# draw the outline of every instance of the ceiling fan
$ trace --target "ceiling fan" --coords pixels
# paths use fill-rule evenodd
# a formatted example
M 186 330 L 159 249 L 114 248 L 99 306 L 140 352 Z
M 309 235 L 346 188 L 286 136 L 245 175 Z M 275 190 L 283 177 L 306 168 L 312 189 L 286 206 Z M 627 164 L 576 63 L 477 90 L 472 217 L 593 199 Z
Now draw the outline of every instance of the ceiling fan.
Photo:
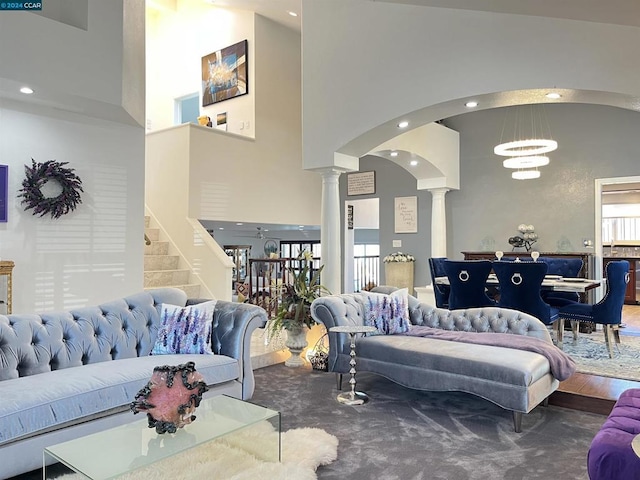
M 269 239 L 280 240 L 280 238 L 274 237 L 266 236 L 264 231 L 263 231 L 262 227 L 258 226 L 257 228 L 256 226 L 257 231 L 255 235 L 238 235 L 239 237 L 250 238 L 256 238 L 261 240 L 264 239 Z

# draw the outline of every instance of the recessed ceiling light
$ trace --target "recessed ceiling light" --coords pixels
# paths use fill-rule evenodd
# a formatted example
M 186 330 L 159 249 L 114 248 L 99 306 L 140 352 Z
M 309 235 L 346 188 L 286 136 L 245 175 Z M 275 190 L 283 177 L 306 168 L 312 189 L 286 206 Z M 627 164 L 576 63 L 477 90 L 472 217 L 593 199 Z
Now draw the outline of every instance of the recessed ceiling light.
M 269 231 L 269 229 L 265 229 L 262 231 L 267 232 Z
M 550 92 L 545 95 L 545 96 L 550 99 L 558 99 L 562 97 L 562 95 L 556 92 Z
M 224 227 L 220 227 L 219 230 L 224 230 Z
M 473 108 L 478 106 L 478 102 L 476 101 L 470 101 L 465 103 L 465 106 L 469 108 Z
M 406 128 L 409 124 L 409 122 L 407 121 L 403 121 L 397 124 L 398 128 L 402 128 L 400 129 Z
M 304 225 L 299 225 L 300 230 L 301 229 L 304 228 Z
M 396 157 L 398 156 L 398 152 L 396 151 L 392 151 L 390 154 L 391 157 Z
M 420 163 L 416 160 L 411 160 L 410 163 L 411 166 L 416 166 Z
M 236 224 L 237 226 L 241 226 L 244 224 L 241 222 L 237 222 Z
M 25 86 L 24 86 L 20 88 L 20 92 L 24 94 L 31 94 L 35 92 L 29 87 Z
M 297 13 L 292 11 L 288 11 L 287 13 L 291 16 L 293 17 L 297 17 L 298 15 Z

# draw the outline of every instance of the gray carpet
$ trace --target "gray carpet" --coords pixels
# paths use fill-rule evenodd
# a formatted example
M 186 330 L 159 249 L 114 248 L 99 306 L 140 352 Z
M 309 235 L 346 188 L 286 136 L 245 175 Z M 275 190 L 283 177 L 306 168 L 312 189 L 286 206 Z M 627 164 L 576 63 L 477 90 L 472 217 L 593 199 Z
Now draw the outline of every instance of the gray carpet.
M 336 403 L 335 375 L 329 373 L 314 371 L 309 368 L 293 369 L 280 364 L 256 370 L 256 389 L 252 402 L 279 410 L 282 414 L 282 430 L 300 427 L 319 427 L 339 438 L 338 460 L 318 470 L 318 479 L 393 480 L 462 480 L 587 479 L 586 456 L 591 440 L 607 417 L 555 407 L 538 407 L 523 418 L 523 432 L 519 434 L 513 431 L 511 414 L 489 402 L 467 394 L 443 392 L 420 392 L 401 387 L 381 377 L 365 373 L 357 374 L 358 389 L 367 392 L 372 400 L 367 404 L 356 408 Z

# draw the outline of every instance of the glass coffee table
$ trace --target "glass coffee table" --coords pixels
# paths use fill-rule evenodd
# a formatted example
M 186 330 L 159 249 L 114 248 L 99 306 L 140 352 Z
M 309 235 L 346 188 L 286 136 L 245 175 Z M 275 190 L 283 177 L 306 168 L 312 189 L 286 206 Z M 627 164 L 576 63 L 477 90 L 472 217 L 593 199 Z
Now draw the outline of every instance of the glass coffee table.
M 275 411 L 224 395 L 220 395 L 203 400 L 195 412 L 196 420 L 180 429 L 174 434 L 157 434 L 154 428 L 149 428 L 145 414 L 141 420 L 45 448 L 43 455 L 43 476 L 45 480 L 53 477 L 47 476 L 47 466 L 58 461 L 73 471 L 93 480 L 104 480 L 116 478 L 132 471 L 143 468 L 198 446 L 224 438 L 248 429 L 264 427 L 263 422 L 268 422 L 277 434 L 264 436 L 265 446 L 261 445 L 260 456 L 266 462 L 281 462 L 280 438 L 281 428 L 280 412 Z

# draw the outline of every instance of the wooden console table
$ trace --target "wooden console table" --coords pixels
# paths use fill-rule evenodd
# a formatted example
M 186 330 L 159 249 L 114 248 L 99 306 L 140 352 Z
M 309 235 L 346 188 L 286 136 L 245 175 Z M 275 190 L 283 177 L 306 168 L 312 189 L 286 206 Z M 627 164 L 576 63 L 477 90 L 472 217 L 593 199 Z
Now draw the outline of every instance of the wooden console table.
M 6 303 L 6 314 L 12 314 L 12 272 L 15 265 L 13 261 L 0 261 L 0 276 L 6 276 L 6 296 L 5 300 L 0 299 L 0 303 Z

